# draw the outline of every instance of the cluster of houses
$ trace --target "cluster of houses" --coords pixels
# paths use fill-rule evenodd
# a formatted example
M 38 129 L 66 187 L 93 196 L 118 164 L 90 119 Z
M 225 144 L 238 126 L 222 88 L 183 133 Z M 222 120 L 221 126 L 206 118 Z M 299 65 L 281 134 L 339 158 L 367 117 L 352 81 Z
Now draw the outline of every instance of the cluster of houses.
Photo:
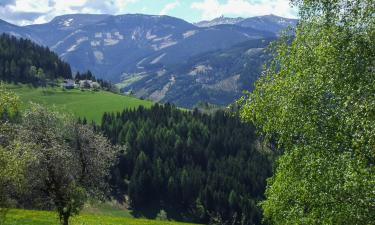
M 73 89 L 77 88 L 84 89 L 95 89 L 95 90 L 100 88 L 100 84 L 91 80 L 80 80 L 76 81 L 71 79 L 65 79 L 63 84 L 63 88 L 68 89 Z

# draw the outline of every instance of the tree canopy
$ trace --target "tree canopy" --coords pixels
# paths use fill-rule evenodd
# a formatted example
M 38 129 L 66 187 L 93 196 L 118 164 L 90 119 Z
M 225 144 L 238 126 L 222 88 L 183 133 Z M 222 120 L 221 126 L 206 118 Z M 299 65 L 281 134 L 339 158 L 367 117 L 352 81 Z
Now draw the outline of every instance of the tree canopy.
M 101 128 L 106 136 L 110 138 L 112 142 L 127 146 L 127 150 L 121 155 L 119 164 L 114 170 L 114 185 L 118 187 L 117 196 L 129 195 L 130 203 L 134 210 L 140 212 L 147 206 L 152 205 L 155 209 L 164 207 L 169 216 L 180 215 L 177 219 L 189 220 L 199 222 L 207 222 L 215 217 L 223 223 L 234 224 L 261 224 L 261 212 L 255 203 L 263 198 L 266 178 L 271 175 L 271 158 L 267 151 L 261 147 L 255 134 L 254 127 L 247 123 L 242 123 L 237 116 L 233 116 L 223 111 L 219 111 L 212 115 L 201 114 L 196 110 L 191 112 L 183 111 L 169 104 L 161 105 L 156 104 L 150 109 L 142 108 L 125 110 L 119 114 L 104 114 Z
M 118 148 L 113 146 L 104 136 L 94 131 L 91 126 L 79 124 L 68 116 L 42 106 L 34 104 L 22 114 L 18 111 L 19 105 L 17 96 L 0 86 L 0 199 L 0 224 L 4 221 L 6 213 L 9 207 L 28 207 L 51 209 L 57 209 L 62 224 L 68 224 L 70 216 L 78 214 L 88 197 L 103 199 L 109 194 L 108 182 L 110 169 L 116 162 Z
M 38 45 L 29 40 L 15 37 L 7 34 L 0 34 L 0 80 L 25 83 L 32 83 L 37 84 L 41 82 L 45 82 L 47 80 L 53 80 L 59 78 L 72 78 L 72 74 L 70 65 L 60 59 L 57 54 L 54 53 L 47 48 Z
M 257 83 L 254 92 L 248 94 L 239 101 L 242 105 L 241 115 L 244 120 L 253 121 L 261 133 L 272 140 L 277 140 L 278 147 L 286 153 L 278 159 L 275 175 L 269 180 L 266 192 L 266 200 L 261 203 L 265 218 L 273 224 L 368 224 L 375 223 L 374 213 L 375 157 L 375 42 L 375 5 L 373 0 L 337 0 L 333 1 L 323 0 L 297 0 L 291 2 L 299 7 L 301 19 L 293 37 L 285 36 L 272 46 L 274 58 L 265 68 L 263 75 Z
M 27 167 L 28 177 L 27 186 L 34 191 L 40 191 L 39 196 L 44 196 L 46 200 L 50 200 L 57 210 L 62 224 L 68 224 L 70 216 L 78 214 L 88 197 L 99 198 L 103 198 L 108 190 L 109 169 L 115 164 L 117 151 L 106 138 L 99 134 L 95 133 L 91 127 L 87 125 L 76 124 L 74 121 L 65 115 L 38 105 L 33 105 L 30 110 L 26 111 L 22 117 L 22 126 L 17 130 L 16 140 L 29 147 L 27 151 L 31 151 L 37 161 Z
M 20 189 L 23 183 L 27 161 L 28 163 L 31 158 L 30 154 L 22 151 L 24 146 L 14 140 L 14 136 L 16 132 L 16 127 L 10 122 L 18 115 L 19 103 L 18 97 L 12 93 L 4 89 L 0 83 L 0 225 L 4 220 L 9 207 L 11 207 L 11 194 L 16 189 Z

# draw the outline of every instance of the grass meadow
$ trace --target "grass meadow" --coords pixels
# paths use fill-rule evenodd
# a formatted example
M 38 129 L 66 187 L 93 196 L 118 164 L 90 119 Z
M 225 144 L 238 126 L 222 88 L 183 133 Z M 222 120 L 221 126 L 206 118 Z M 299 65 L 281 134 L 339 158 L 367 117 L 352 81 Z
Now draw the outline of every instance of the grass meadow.
M 65 90 L 60 87 L 36 88 L 24 85 L 6 85 L 6 88 L 12 91 L 18 95 L 22 102 L 22 108 L 24 109 L 32 102 L 48 106 L 55 106 L 57 110 L 70 113 L 77 117 L 86 117 L 89 122 L 92 120 L 100 124 L 103 112 L 120 112 L 125 108 L 136 108 L 141 105 L 149 108 L 153 103 L 149 101 L 138 99 L 134 97 L 117 94 L 105 91 L 92 91 L 88 90 L 82 91 L 78 89 L 69 90 Z

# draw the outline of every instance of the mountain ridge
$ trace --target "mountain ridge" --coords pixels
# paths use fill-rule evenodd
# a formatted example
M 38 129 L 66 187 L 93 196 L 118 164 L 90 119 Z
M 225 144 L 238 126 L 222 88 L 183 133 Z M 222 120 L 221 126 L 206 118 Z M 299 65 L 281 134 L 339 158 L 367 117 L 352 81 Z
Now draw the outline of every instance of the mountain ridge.
M 295 20 L 288 19 L 271 15 L 251 18 L 239 18 L 229 19 L 222 17 L 217 20 L 225 20 L 220 24 L 214 24 L 204 27 L 193 24 L 181 19 L 169 16 L 137 14 L 110 15 L 92 14 L 69 14 L 57 17 L 45 24 L 38 24 L 21 27 L 8 25 L 0 23 L 0 32 L 15 34 L 19 37 L 24 37 L 49 47 L 72 66 L 73 71 L 85 71 L 89 69 L 98 77 L 117 83 L 126 83 L 127 91 L 134 91 L 138 96 L 164 102 L 168 101 L 185 106 L 193 106 L 199 101 L 207 100 L 211 103 L 224 104 L 234 100 L 243 89 L 243 85 L 235 85 L 235 75 L 228 73 L 224 75 L 224 71 L 232 71 L 230 67 L 222 70 L 218 76 L 210 75 L 211 86 L 212 91 L 201 92 L 208 87 L 201 84 L 201 78 L 196 82 L 184 73 L 171 75 L 163 72 L 187 63 L 203 54 L 210 57 L 205 53 L 225 51 L 238 44 L 246 41 L 276 39 L 280 30 L 288 26 L 296 24 Z M 183 87 L 181 93 L 173 92 L 176 86 Z M 197 88 L 198 98 L 191 95 L 193 88 Z M 146 79 L 152 74 L 154 79 Z M 152 82 L 157 85 L 150 85 L 146 82 Z M 235 56 L 242 56 L 239 51 Z M 182 92 L 188 96 L 182 96 Z M 228 97 L 220 99 L 224 95 Z M 258 68 L 253 70 L 259 72 Z
M 289 26 L 293 27 L 297 25 L 299 19 L 286 18 L 278 16 L 273 14 L 268 14 L 270 15 L 257 16 L 245 18 L 241 17 L 234 18 L 230 17 L 226 17 L 222 16 L 211 20 L 206 20 L 195 23 L 194 24 L 199 27 L 210 27 L 224 24 L 237 25 L 243 27 L 248 27 L 256 29 L 260 29 L 265 30 L 279 34 L 281 30 L 288 28 Z
M 222 17 L 218 17 L 211 20 L 205 20 L 194 23 L 194 25 L 198 26 L 199 27 L 208 27 L 223 24 L 236 24 L 244 20 L 246 18 L 240 17 L 235 18 L 220 16 Z
M 193 108 L 200 102 L 206 102 L 217 105 L 224 106 L 228 105 L 241 96 L 243 90 L 252 90 L 253 84 L 261 74 L 262 66 L 270 57 L 265 50 L 270 42 L 276 40 L 276 38 L 269 38 L 267 39 L 260 39 L 250 40 L 234 45 L 227 49 L 212 51 L 191 57 L 188 61 L 179 63 L 169 67 L 154 68 L 148 72 L 133 73 L 123 76 L 123 81 L 119 86 L 125 92 L 130 92 L 138 97 L 150 99 L 154 101 L 171 102 L 183 107 L 189 108 Z

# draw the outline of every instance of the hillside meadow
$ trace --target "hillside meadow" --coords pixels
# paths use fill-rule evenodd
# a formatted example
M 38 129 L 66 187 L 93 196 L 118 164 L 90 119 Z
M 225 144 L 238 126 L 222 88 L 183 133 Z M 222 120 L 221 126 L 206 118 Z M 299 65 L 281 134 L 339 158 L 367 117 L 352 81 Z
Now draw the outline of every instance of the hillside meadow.
M 25 109 L 32 102 L 48 106 L 55 106 L 59 111 L 71 113 L 75 116 L 83 118 L 86 117 L 88 121 L 94 121 L 100 124 L 103 112 L 119 112 L 126 108 L 136 108 L 141 105 L 147 108 L 154 104 L 150 101 L 142 100 L 131 96 L 127 96 L 104 91 L 92 91 L 88 90 L 82 91 L 77 89 L 71 90 L 65 90 L 60 87 L 35 88 L 30 86 L 22 85 L 5 85 L 7 89 L 12 91 L 19 96 L 22 103 L 22 109 Z
M 192 225 L 194 224 L 169 221 L 152 220 L 144 219 L 139 219 L 128 217 L 114 216 L 104 215 L 86 214 L 84 213 L 80 215 L 72 218 L 70 224 L 75 225 L 134 225 Z M 5 225 L 55 225 L 59 224 L 58 217 L 55 212 L 47 211 L 24 210 L 18 209 L 13 209 L 9 211 Z

